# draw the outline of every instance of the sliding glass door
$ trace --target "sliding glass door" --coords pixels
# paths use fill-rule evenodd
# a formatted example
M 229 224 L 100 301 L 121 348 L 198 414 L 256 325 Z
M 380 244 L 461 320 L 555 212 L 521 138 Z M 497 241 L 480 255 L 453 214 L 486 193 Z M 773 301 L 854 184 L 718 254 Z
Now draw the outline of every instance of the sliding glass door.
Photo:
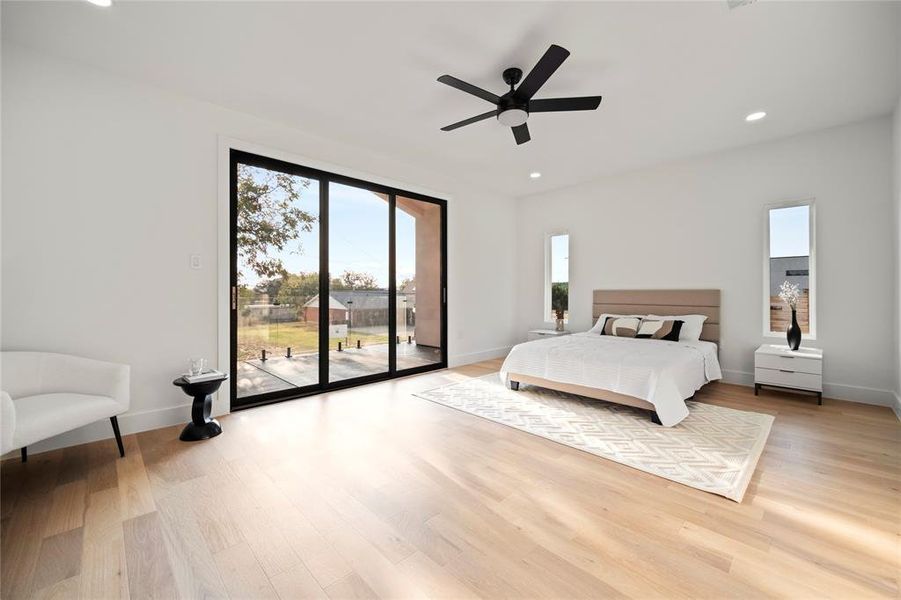
M 444 201 L 232 149 L 231 154 L 231 287 L 232 408 L 245 407 L 446 366 L 446 205 Z
M 389 372 L 390 325 L 389 320 L 389 195 L 330 181 L 329 186 L 329 298 L 330 307 L 329 382 L 355 379 Z
M 434 203 L 397 195 L 395 209 L 396 255 L 396 292 L 397 332 L 396 339 L 397 369 L 401 370 L 442 363 L 443 358 L 442 345 L 444 328 L 442 272 L 442 207 Z
M 319 384 L 319 319 L 310 318 L 309 303 L 315 303 L 319 284 L 320 181 L 300 176 L 276 165 L 264 167 L 249 161 L 234 164 L 233 183 L 235 187 L 234 226 L 233 332 L 235 340 L 232 373 L 236 386 L 234 398 L 238 400 L 263 394 L 309 389 Z

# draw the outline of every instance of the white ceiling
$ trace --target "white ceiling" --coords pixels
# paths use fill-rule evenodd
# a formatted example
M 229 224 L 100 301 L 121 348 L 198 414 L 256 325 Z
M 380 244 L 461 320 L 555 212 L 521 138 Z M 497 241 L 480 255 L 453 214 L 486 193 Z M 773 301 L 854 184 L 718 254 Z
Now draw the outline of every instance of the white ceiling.
M 3 2 L 2 38 L 147 82 L 353 144 L 427 168 L 459 176 L 486 188 L 517 196 L 582 182 L 602 175 L 673 159 L 766 140 L 888 113 L 900 93 L 901 2 L 760 2 L 729 11 L 725 1 L 644 3 L 453 3 L 115 2 L 110 9 L 83 3 Z M 447 134 L 439 127 L 491 109 L 487 103 L 434 81 L 445 72 L 500 94 L 506 89 L 499 74 L 507 66 L 518 66 L 527 72 L 552 42 L 568 48 L 572 55 L 536 97 L 603 94 L 602 107 L 597 112 L 535 114 L 529 119 L 532 141 L 517 148 L 509 129 L 489 120 Z M 752 125 L 742 118 L 754 110 L 767 110 L 769 117 Z M 537 169 L 545 176 L 533 181 L 527 174 Z

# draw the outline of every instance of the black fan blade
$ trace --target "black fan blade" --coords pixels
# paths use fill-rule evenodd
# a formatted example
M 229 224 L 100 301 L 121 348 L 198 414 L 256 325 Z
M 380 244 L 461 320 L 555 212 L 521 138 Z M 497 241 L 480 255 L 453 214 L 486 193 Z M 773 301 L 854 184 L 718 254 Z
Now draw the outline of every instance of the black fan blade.
M 442 75 L 436 80 L 454 88 L 476 96 L 494 104 L 498 104 L 500 100 L 499 96 L 449 75 Z
M 594 110 L 598 108 L 602 99 L 601 95 L 592 97 L 585 97 L 563 98 L 545 99 L 531 100 L 529 103 L 529 113 L 542 112 Z
M 544 55 L 523 80 L 514 93 L 517 98 L 521 100 L 530 100 L 535 94 L 566 59 L 570 54 L 568 50 L 556 45 L 551 45 Z
M 441 128 L 442 131 L 451 131 L 458 128 L 483 120 L 497 115 L 497 110 L 493 110 L 487 112 Z
M 526 123 L 519 126 L 512 127 L 512 129 L 517 145 L 520 145 L 529 141 L 530 139 L 530 135 L 528 127 Z

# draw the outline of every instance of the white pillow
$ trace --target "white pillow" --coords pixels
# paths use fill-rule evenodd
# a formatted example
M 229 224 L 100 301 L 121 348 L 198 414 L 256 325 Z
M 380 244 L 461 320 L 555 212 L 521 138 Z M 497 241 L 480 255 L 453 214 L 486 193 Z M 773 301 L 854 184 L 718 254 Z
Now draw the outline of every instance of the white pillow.
M 598 318 L 595 324 L 589 331 L 589 333 L 595 333 L 599 335 L 602 334 L 605 322 L 608 317 L 614 317 L 619 318 L 623 317 L 640 318 L 644 318 L 645 315 L 629 315 L 606 313 L 602 313 Z
M 679 341 L 698 341 L 702 331 L 703 325 L 707 318 L 706 315 L 669 315 L 665 316 L 653 315 L 648 315 L 648 319 L 678 320 L 682 320 L 683 324 L 680 331 Z

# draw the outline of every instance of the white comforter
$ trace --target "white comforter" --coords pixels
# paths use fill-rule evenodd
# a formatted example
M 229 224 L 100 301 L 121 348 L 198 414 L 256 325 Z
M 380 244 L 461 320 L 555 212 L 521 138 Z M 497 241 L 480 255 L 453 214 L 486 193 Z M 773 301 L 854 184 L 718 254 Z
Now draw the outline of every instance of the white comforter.
M 507 383 L 509 373 L 528 375 L 558 382 L 602 389 L 643 399 L 653 404 L 663 426 L 675 426 L 689 414 L 684 400 L 708 382 L 722 377 L 717 355 L 717 345 L 711 342 L 675 342 L 605 336 L 586 332 L 523 343 L 515 346 L 505 360 L 500 373 L 502 380 Z

